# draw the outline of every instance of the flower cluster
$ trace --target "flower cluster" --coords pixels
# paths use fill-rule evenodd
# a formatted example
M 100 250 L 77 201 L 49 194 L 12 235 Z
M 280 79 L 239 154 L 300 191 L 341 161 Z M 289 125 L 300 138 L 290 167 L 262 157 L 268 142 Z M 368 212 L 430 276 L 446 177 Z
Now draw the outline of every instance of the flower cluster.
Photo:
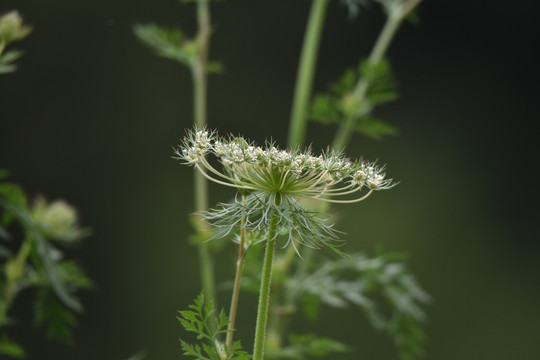
M 362 160 L 352 161 L 339 153 L 328 151 L 316 156 L 309 150 L 303 152 L 298 150 L 289 151 L 281 150 L 272 143 L 267 143 L 265 147 L 259 147 L 241 137 L 220 137 L 213 131 L 195 129 L 189 132 L 175 151 L 176 158 L 189 165 L 196 167 L 205 177 L 214 182 L 237 189 L 242 196 L 237 198 L 232 202 L 207 212 L 203 215 L 207 221 L 229 233 L 236 226 L 242 226 L 252 232 L 266 231 L 273 220 L 278 230 L 275 234 L 286 233 L 290 236 L 286 245 L 298 243 L 317 249 L 320 244 L 329 245 L 329 240 L 337 239 L 337 231 L 316 213 L 305 209 L 299 201 L 301 197 L 333 203 L 354 203 L 366 199 L 373 191 L 391 188 L 394 184 L 392 179 L 385 179 L 384 168 Z M 211 164 L 212 155 L 224 167 L 221 171 Z
M 280 150 L 271 142 L 265 148 L 257 146 L 241 137 L 220 138 L 216 133 L 205 130 L 195 130 L 189 132 L 175 152 L 176 158 L 196 167 L 210 180 L 246 191 L 265 191 L 282 193 L 334 202 L 354 202 L 360 199 L 336 200 L 332 198 L 354 194 L 366 187 L 371 191 L 391 188 L 395 185 L 392 180 L 385 178 L 384 168 L 363 160 L 351 161 L 339 153 L 328 151 L 318 156 L 313 156 L 310 150 L 303 152 L 296 150 L 290 151 Z M 209 163 L 205 155 L 213 155 L 223 164 L 224 172 L 219 171 Z

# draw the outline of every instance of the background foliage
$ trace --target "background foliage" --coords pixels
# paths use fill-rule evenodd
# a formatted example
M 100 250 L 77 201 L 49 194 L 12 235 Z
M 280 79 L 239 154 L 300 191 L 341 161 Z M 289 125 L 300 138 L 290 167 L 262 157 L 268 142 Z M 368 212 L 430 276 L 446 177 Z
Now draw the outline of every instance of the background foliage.
M 172 146 L 191 123 L 191 74 L 151 54 L 138 43 L 130 30 L 135 23 L 181 24 L 188 38 L 194 28 L 193 8 L 178 6 L 176 1 L 50 2 L 3 0 L 0 13 L 17 7 L 34 30 L 30 37 L 12 48 L 26 51 L 17 61 L 18 70 L 0 80 L 0 168 L 10 168 L 13 182 L 21 183 L 32 198 L 42 192 L 50 199 L 63 198 L 78 208 L 83 222 L 95 231 L 72 255 L 95 282 L 95 290 L 81 294 L 87 312 L 80 318 L 74 348 L 57 347 L 18 328 L 11 337 L 26 347 L 32 359 L 45 357 L 59 359 L 125 358 L 136 349 L 146 347 L 152 359 L 181 358 L 178 338 L 183 332 L 175 318 L 176 310 L 185 308 L 199 291 L 194 249 L 185 240 L 191 203 L 191 172 L 170 159 Z M 347 250 L 374 254 L 378 246 L 411 254 L 409 266 L 435 300 L 428 310 L 428 358 L 447 359 L 526 359 L 539 357 L 536 336 L 539 300 L 538 229 L 540 194 L 536 188 L 537 139 L 532 127 L 538 90 L 533 79 L 534 12 L 524 3 L 513 8 L 501 1 L 445 4 L 426 0 L 419 12 L 421 23 L 403 27 L 389 53 L 401 98 L 376 110 L 376 115 L 399 129 L 399 135 L 378 142 L 355 136 L 350 153 L 386 162 L 401 185 L 358 208 L 340 208 L 341 228 L 349 229 Z M 245 135 L 261 143 L 266 136 L 285 144 L 294 79 L 309 4 L 308 0 L 283 3 L 275 2 L 228 1 L 213 4 L 214 32 L 211 57 L 222 60 L 225 72 L 210 79 L 209 121 L 212 127 Z M 356 21 L 349 21 L 346 8 L 334 2 L 330 7 L 322 43 L 314 92 L 322 93 L 342 75 L 344 68 L 356 68 L 380 29 L 384 18 L 375 7 L 360 12 Z M 302 334 L 315 327 L 318 333 L 353 345 L 367 359 L 396 359 L 389 337 L 372 333 L 361 311 L 333 310 L 323 315 L 319 324 L 291 323 Z M 315 148 L 326 145 L 333 136 L 334 125 L 314 124 L 308 136 Z M 25 310 L 34 299 L 23 295 L 13 311 L 21 323 L 31 325 L 33 320 Z M 226 257 L 216 265 L 222 281 L 232 277 L 235 252 L 230 248 L 230 263 Z M 255 314 L 255 297 L 244 296 L 240 305 L 244 314 Z M 238 319 L 248 331 L 240 336 L 246 345 L 255 322 L 248 316 Z M 232 194 L 211 188 L 212 203 Z M 353 329 L 345 325 L 357 317 L 361 323 Z M 228 303 L 227 298 L 219 298 L 218 308 Z M 336 355 L 334 359 L 347 359 L 351 355 Z

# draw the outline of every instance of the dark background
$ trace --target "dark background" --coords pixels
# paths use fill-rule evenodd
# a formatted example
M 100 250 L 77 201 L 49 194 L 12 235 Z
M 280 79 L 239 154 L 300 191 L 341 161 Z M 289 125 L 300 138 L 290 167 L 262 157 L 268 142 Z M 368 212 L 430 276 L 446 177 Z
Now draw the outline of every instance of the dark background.
M 172 147 L 190 126 L 193 112 L 190 72 L 176 63 L 153 56 L 135 40 L 131 28 L 136 22 L 180 25 L 187 34 L 195 33 L 194 5 L 179 6 L 175 0 L 145 1 L 1 1 L 0 13 L 16 8 L 35 29 L 28 39 L 12 47 L 26 50 L 17 73 L 0 77 L 0 168 L 11 169 L 13 180 L 23 185 L 30 195 L 45 194 L 49 199 L 64 198 L 79 209 L 82 223 L 94 232 L 71 256 L 78 258 L 97 285 L 95 290 L 82 295 L 86 310 L 76 334 L 76 346 L 69 348 L 44 343 L 39 332 L 31 330 L 28 295 L 23 295 L 13 311 L 22 321 L 11 334 L 28 349 L 31 359 L 122 359 L 144 347 L 153 359 L 180 359 L 182 354 L 177 339 L 184 334 L 175 318 L 177 309 L 184 309 L 199 291 L 196 249 L 185 242 L 190 231 L 187 215 L 192 209 L 192 171 L 171 159 Z M 425 1 L 419 11 L 420 25 L 403 25 L 388 54 L 400 84 L 400 99 L 376 113 L 400 129 L 399 136 L 376 141 L 356 135 L 347 153 L 387 162 L 389 174 L 401 182 L 395 189 L 377 194 L 361 205 L 338 208 L 340 228 L 347 230 L 348 251 L 362 251 L 373 255 L 377 246 L 410 254 L 409 266 L 435 300 L 429 307 L 427 359 L 452 360 L 540 359 L 539 329 L 540 309 L 539 245 L 538 136 L 533 126 L 537 119 L 537 58 L 532 53 L 538 46 L 534 2 L 480 1 L 463 2 Z M 210 56 L 225 63 L 225 74 L 211 77 L 209 84 L 209 125 L 223 132 L 240 133 L 260 142 L 269 137 L 285 144 L 297 63 L 310 2 L 305 0 L 256 2 L 244 0 L 212 3 L 214 30 Z M 315 87 L 318 93 L 368 53 L 385 19 L 376 3 L 351 22 L 344 7 L 334 0 L 330 5 L 320 50 Z M 388 338 L 371 330 L 359 310 L 331 311 L 322 316 L 325 324 L 308 328 L 356 346 L 354 355 L 334 358 L 397 359 Z M 249 350 L 257 300 L 248 294 L 241 299 L 241 333 Z M 331 141 L 335 128 L 311 123 L 308 137 L 317 150 Z M 225 249 L 218 263 L 220 281 L 233 277 L 234 248 Z M 212 185 L 212 204 L 232 194 Z M 221 304 L 229 303 L 227 291 L 218 295 Z

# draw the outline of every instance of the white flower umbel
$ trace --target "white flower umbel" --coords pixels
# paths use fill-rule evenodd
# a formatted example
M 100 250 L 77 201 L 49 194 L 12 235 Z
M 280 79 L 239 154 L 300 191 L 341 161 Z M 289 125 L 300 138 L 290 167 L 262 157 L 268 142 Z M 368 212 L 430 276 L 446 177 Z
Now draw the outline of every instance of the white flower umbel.
M 225 229 L 227 233 L 244 221 L 244 227 L 249 231 L 265 231 L 270 224 L 272 218 L 277 218 L 277 233 L 287 233 L 290 237 L 285 245 L 298 243 L 311 247 L 318 248 L 320 244 L 329 245 L 328 240 L 336 239 L 336 230 L 317 214 L 306 209 L 297 201 L 301 198 L 315 199 L 332 203 L 355 203 L 364 200 L 375 191 L 391 188 L 395 185 L 392 180 L 385 178 L 384 168 L 362 160 L 351 161 L 340 153 L 327 151 L 318 156 L 313 155 L 310 150 L 302 152 L 298 150 L 287 151 L 278 149 L 273 143 L 267 143 L 265 147 L 259 147 L 241 137 L 219 137 L 216 132 L 195 129 L 188 132 L 179 147 L 175 150 L 176 158 L 195 167 L 208 179 L 219 184 L 235 188 L 243 195 L 244 200 L 237 199 L 205 213 L 205 219 L 214 225 Z M 219 170 L 207 160 L 207 155 L 216 157 L 224 169 Z

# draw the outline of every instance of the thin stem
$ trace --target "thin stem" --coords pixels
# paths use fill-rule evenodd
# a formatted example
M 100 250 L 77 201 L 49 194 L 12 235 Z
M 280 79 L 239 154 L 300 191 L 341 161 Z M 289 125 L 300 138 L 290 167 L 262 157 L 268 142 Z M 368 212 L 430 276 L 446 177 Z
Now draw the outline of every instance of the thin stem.
M 0 309 L 0 319 L 4 321 L 15 297 L 17 293 L 17 288 L 16 290 L 17 283 L 24 275 L 24 270 L 31 248 L 31 241 L 29 237 L 27 237 L 21 246 L 15 258 L 11 259 L 6 265 L 5 269 L 6 273 L 6 280 L 4 296 L 4 300 Z
M 192 68 L 194 95 L 194 122 L 197 127 L 203 129 L 207 123 L 206 113 L 207 100 L 207 77 L 206 68 L 209 44 L 210 30 L 210 23 L 209 0 L 198 0 L 197 5 L 198 33 L 197 40 L 198 40 L 199 56 Z M 211 255 L 207 243 L 202 243 L 198 245 L 200 266 L 201 280 L 205 297 L 208 301 L 215 300 L 215 285 L 213 263 Z M 196 211 L 205 211 L 208 207 L 208 184 L 202 173 L 195 172 L 194 179 L 195 201 L 195 207 Z
M 359 198 L 350 200 L 335 200 L 324 198 L 320 198 L 311 196 L 297 195 L 306 198 L 314 199 L 322 201 L 329 203 L 336 203 L 347 204 L 360 202 L 364 200 L 370 196 L 374 190 L 371 190 L 363 196 Z
M 259 298 L 254 347 L 253 360 L 263 360 L 265 346 L 266 328 L 268 317 L 268 312 L 270 300 L 271 283 L 273 258 L 275 249 L 276 227 L 277 218 L 273 215 L 268 232 L 268 239 L 266 243 L 266 247 L 262 272 L 262 277 Z
M 255 188 L 246 186 L 242 186 L 228 183 L 213 178 L 207 174 L 206 173 L 198 164 L 195 164 L 196 167 L 202 175 L 203 176 L 209 180 L 213 181 L 214 182 L 225 186 L 232 187 L 239 189 L 253 190 L 257 190 Z
M 244 255 L 245 231 L 245 210 L 243 210 L 243 216 L 241 221 L 240 240 L 239 246 L 236 272 L 230 309 L 229 318 L 228 331 L 226 339 L 226 343 L 229 353 L 231 350 L 235 327 L 235 322 L 239 298 L 240 288 L 244 264 Z M 242 194 L 242 202 L 245 207 L 246 196 Z
M 383 59 L 399 27 L 404 19 L 422 0 L 409 0 L 403 4 L 389 9 L 386 22 L 368 58 L 369 65 L 377 65 Z M 333 142 L 333 148 L 337 150 L 344 149 L 349 142 L 356 125 L 358 119 L 358 115 L 352 115 L 347 117 L 340 127 Z M 369 81 L 364 79 L 360 79 L 355 87 L 352 95 L 357 103 L 364 102 L 370 85 Z
M 311 93 L 319 45 L 327 7 L 329 0 L 313 0 L 303 45 L 297 77 L 291 117 L 290 121 L 288 146 L 291 147 L 302 145 L 305 138 L 308 105 Z

